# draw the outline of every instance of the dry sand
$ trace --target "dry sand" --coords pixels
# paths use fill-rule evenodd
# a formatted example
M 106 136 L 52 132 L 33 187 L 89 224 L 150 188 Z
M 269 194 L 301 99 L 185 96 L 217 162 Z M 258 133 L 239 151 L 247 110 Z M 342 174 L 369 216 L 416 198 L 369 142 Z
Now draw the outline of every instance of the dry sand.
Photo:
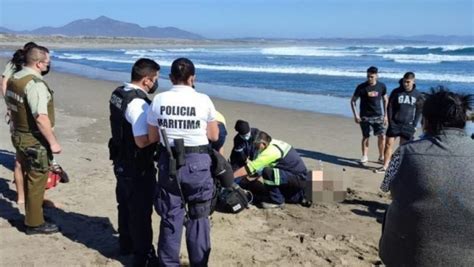
M 381 230 L 380 222 L 389 199 L 378 191 L 382 176 L 358 165 L 357 160 L 360 156 L 360 129 L 351 119 L 335 116 L 282 109 L 245 103 L 213 99 L 216 106 L 227 119 L 229 135 L 225 146 L 226 154 L 231 150 L 234 124 L 238 118 L 247 120 L 254 126 L 267 131 L 275 138 L 287 141 L 299 150 L 308 168 L 316 168 L 319 159 L 323 162 L 325 169 L 346 169 L 346 176 L 353 180 L 350 194 L 344 203 L 315 203 L 310 209 L 288 204 L 283 210 L 262 210 L 252 207 L 236 215 L 217 213 L 212 214 L 212 249 L 209 266 L 369 266 L 378 263 L 378 242 Z M 47 236 L 27 236 L 22 231 L 24 208 L 16 205 L 12 171 L 14 156 L 7 125 L 0 121 L 0 266 L 118 266 L 130 264 L 130 258 L 117 255 L 117 216 L 115 194 L 115 181 L 106 145 L 110 134 L 108 118 L 108 99 L 111 92 L 119 83 L 92 80 L 76 76 L 52 72 L 45 78 L 54 90 L 57 110 L 57 125 L 55 130 L 64 151 L 56 159 L 70 175 L 70 184 L 62 184 L 47 192 L 47 197 L 60 204 L 61 208 L 45 208 L 45 215 L 60 225 L 62 232 Z M 154 241 L 156 246 L 160 218 L 153 214 Z M 183 242 L 181 252 L 183 265 L 188 265 L 186 247 Z M 376 159 L 375 138 L 371 142 L 370 159 Z M 6 110 L 3 99 L 0 104 L 2 118 Z M 369 166 L 378 167 L 377 163 L 371 162 Z M 3 58 L 0 67 L 7 62 Z

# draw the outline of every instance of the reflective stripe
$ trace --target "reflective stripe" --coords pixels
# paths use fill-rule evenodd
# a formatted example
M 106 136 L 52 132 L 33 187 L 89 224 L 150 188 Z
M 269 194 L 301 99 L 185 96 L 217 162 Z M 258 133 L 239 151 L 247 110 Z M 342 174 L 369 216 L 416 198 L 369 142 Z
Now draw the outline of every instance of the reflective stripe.
M 292 146 L 287 143 L 279 140 L 273 139 L 270 145 L 274 145 L 276 147 L 282 152 L 282 156 L 281 158 L 285 157 L 289 152 Z
M 279 186 L 281 181 L 280 177 L 280 173 L 279 169 L 275 168 L 273 170 L 273 175 L 274 181 L 270 180 L 268 180 L 264 179 L 264 184 L 270 185 L 273 186 Z
M 275 184 L 275 185 L 279 186 L 277 185 L 280 185 L 280 174 L 279 169 L 275 169 L 277 168 L 273 169 Z
M 265 167 L 274 167 L 278 164 L 280 160 L 287 156 L 292 147 L 288 144 L 282 141 L 273 139 L 270 143 L 269 146 L 260 153 L 255 160 L 252 161 L 247 164 L 252 175 L 256 171 Z

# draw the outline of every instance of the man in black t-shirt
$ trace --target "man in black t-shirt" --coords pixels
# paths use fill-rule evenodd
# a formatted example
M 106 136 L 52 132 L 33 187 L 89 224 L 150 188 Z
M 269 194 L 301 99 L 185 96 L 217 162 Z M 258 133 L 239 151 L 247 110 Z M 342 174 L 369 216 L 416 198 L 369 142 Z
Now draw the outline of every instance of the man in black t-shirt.
M 389 98 L 388 113 L 389 125 L 386 134 L 387 138 L 384 153 L 384 159 L 383 166 L 375 170 L 376 173 L 385 173 L 385 171 L 388 167 L 392 154 L 392 148 L 397 137 L 400 137 L 400 145 L 408 141 L 412 140 L 416 131 L 416 127 L 421 117 L 421 114 L 423 102 L 423 94 L 416 89 L 415 80 L 415 74 L 412 72 L 407 72 L 399 82 L 400 86 L 392 91 Z
M 383 163 L 385 137 L 384 133 L 385 129 L 384 127 L 387 123 L 387 112 L 388 98 L 386 94 L 386 88 L 385 84 L 377 81 L 378 75 L 378 69 L 372 66 L 367 69 L 367 81 L 358 85 L 351 99 L 351 106 L 354 116 L 355 122 L 360 125 L 363 137 L 361 146 L 362 150 L 362 157 L 360 161 L 363 165 L 368 162 L 368 153 L 370 130 L 372 127 L 373 135 L 378 136 L 379 162 Z M 360 113 L 357 112 L 356 103 L 360 97 Z

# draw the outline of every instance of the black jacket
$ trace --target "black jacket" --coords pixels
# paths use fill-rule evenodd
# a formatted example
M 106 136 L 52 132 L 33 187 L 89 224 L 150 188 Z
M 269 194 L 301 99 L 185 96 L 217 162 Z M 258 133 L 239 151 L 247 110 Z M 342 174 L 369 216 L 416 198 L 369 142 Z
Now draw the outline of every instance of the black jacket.
M 251 136 L 249 140 L 244 140 L 238 133 L 234 138 L 234 145 L 230 157 L 230 162 L 232 166 L 233 170 L 235 170 L 246 165 L 247 159 L 251 160 L 255 159 L 256 155 L 256 151 L 255 147 L 253 143 L 256 137 L 260 131 L 256 128 L 251 128 Z
M 415 84 L 412 91 L 406 91 L 402 85 L 400 80 L 400 86 L 392 91 L 389 98 L 388 111 L 388 118 L 390 124 L 400 124 L 405 125 L 407 124 L 416 127 L 421 117 L 421 114 L 423 102 L 423 97 L 422 93 L 417 90 Z

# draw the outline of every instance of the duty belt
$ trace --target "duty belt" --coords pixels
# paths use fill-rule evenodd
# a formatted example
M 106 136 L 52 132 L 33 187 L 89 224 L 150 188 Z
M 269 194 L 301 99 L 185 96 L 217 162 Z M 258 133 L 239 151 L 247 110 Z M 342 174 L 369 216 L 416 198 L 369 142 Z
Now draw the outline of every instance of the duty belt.
M 185 153 L 187 154 L 196 153 L 203 154 L 207 154 L 209 153 L 209 149 L 208 145 L 203 145 L 201 146 L 193 146 L 185 147 Z

